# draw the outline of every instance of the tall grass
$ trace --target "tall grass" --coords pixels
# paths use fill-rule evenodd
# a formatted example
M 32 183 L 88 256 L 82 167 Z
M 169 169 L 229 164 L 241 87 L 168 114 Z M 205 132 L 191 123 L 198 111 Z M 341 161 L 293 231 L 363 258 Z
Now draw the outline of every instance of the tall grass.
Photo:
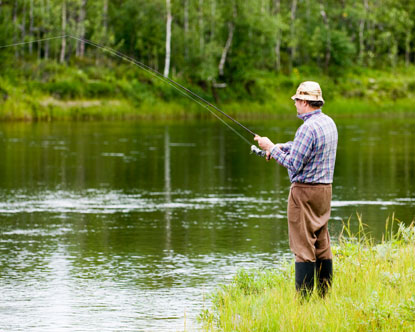
M 352 232 L 349 224 L 344 225 L 343 231 L 337 243 L 333 248 L 334 256 L 334 279 L 332 288 L 326 299 L 320 299 L 315 291 L 309 301 L 301 301 L 297 296 L 294 286 L 294 264 L 286 263 L 276 270 L 239 271 L 230 284 L 223 287 L 212 295 L 212 306 L 201 313 L 200 318 L 205 331 L 415 331 L 415 229 L 413 223 L 407 227 L 392 217 L 387 223 L 385 235 L 381 243 L 376 244 L 368 234 L 360 218 L 360 225 L 357 232 Z
M 44 61 L 37 63 L 22 62 L 10 67 L 1 67 L 2 75 L 0 79 L 0 119 L 16 119 L 37 120 L 93 118 L 114 118 L 135 117 L 144 118 L 198 117 L 211 116 L 204 109 L 161 80 L 150 77 L 134 66 L 109 61 L 99 65 L 92 62 L 78 60 L 64 66 L 51 61 Z M 325 111 L 330 114 L 342 115 L 391 114 L 415 112 L 413 104 L 415 81 L 415 66 L 389 71 L 378 71 L 366 69 L 357 69 L 344 74 L 340 77 L 329 77 L 321 73 L 312 73 L 306 68 L 295 69 L 290 76 L 268 72 L 254 71 L 243 80 L 229 83 L 225 89 L 214 89 L 209 82 L 189 82 L 183 77 L 172 77 L 182 84 L 229 113 L 240 118 L 252 118 L 291 115 L 295 110 L 290 98 L 301 81 L 308 80 L 320 81 L 326 101 Z

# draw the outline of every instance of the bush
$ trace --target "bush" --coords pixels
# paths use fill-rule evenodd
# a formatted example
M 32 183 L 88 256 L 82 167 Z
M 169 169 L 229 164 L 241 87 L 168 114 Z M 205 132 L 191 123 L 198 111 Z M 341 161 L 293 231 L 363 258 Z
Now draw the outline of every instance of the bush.
M 83 96 L 89 98 L 93 98 L 106 97 L 116 95 L 116 85 L 108 82 L 102 81 L 89 81 L 84 84 L 85 89 L 84 90 Z
M 38 83 L 37 86 L 39 88 L 43 91 L 53 96 L 58 99 L 73 99 L 82 97 L 82 86 L 79 82 L 64 80 L 56 82 Z

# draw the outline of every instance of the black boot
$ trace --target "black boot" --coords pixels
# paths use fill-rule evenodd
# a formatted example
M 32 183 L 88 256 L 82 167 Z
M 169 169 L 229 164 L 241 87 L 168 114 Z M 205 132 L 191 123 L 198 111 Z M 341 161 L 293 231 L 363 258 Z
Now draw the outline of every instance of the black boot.
M 314 286 L 315 262 L 295 262 L 295 283 L 297 292 L 299 292 L 303 298 L 306 298 L 312 293 Z
M 320 296 L 324 298 L 332 284 L 333 272 L 333 266 L 332 259 L 328 259 L 326 260 L 317 260 L 316 265 L 317 288 L 317 290 Z

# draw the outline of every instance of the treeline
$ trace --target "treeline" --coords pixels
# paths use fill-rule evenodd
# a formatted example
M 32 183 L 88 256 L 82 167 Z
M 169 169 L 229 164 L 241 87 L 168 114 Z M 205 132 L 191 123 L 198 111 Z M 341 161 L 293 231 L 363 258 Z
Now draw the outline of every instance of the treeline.
M 352 65 L 374 68 L 408 65 L 414 62 L 415 31 L 415 2 L 402 0 L 239 0 L 29 0 L 2 0 L 0 4 L 0 41 L 2 45 L 68 34 L 92 40 L 123 52 L 170 76 L 185 77 L 198 84 L 210 84 L 219 87 L 225 83 L 250 78 L 260 71 L 290 74 L 295 68 L 316 68 L 322 72 L 335 75 Z M 59 62 L 67 62 L 75 58 L 91 57 L 98 60 L 106 55 L 80 41 L 62 40 L 51 40 L 0 50 L 0 58 L 14 58 L 53 59 Z

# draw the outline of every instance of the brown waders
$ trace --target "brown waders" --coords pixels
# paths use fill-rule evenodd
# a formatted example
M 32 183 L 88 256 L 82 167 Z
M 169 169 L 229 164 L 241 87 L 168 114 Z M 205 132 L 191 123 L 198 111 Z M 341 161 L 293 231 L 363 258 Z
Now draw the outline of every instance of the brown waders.
M 317 287 L 320 295 L 325 296 L 332 279 L 332 254 L 330 246 L 330 241 L 328 229 L 328 222 L 330 215 L 330 208 L 332 193 L 332 188 L 331 184 L 315 184 L 293 183 L 290 190 L 287 213 L 288 217 L 289 239 L 291 251 L 295 254 L 296 288 L 303 296 L 312 292 L 314 285 L 314 275 L 316 272 L 317 280 Z

